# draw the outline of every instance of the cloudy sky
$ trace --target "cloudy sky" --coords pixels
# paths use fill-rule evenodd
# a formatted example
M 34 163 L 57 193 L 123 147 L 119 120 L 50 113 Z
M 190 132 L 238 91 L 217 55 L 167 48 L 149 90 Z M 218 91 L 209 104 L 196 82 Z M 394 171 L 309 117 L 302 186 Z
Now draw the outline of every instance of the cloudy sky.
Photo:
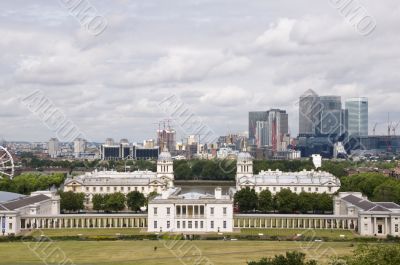
M 205 0 L 79 1 L 91 6 L 87 20 L 78 17 L 69 6 L 73 0 L 43 1 L 4 0 L 0 2 L 0 127 L 0 139 L 44 141 L 57 134 L 36 113 L 32 113 L 22 99 L 36 91 L 41 93 L 92 141 L 103 141 L 106 137 L 121 138 L 137 141 L 155 137 L 156 123 L 167 116 L 158 106 L 160 101 L 172 94 L 187 104 L 192 112 L 218 134 L 247 131 L 248 111 L 281 108 L 288 110 L 291 134 L 298 132 L 298 109 L 296 103 L 300 94 L 310 88 L 321 95 L 341 95 L 343 100 L 350 97 L 365 96 L 369 98 L 370 110 L 370 129 L 375 122 L 386 122 L 389 111 L 393 120 L 400 120 L 400 71 L 400 4 L 399 0 L 366 1 L 360 0 L 351 2 L 352 7 L 362 11 L 366 15 L 353 19 L 339 8 L 341 0 Z M 96 14 L 107 27 L 99 33 L 87 26 Z M 385 132 L 385 123 L 378 125 L 378 132 Z M 370 22 L 376 22 L 376 28 L 368 28 Z

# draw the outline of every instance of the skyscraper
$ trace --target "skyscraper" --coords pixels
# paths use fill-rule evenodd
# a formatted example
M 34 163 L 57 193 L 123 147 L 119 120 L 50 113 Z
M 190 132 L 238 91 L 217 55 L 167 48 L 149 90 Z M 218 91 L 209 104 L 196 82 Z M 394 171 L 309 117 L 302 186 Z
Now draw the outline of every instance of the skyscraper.
M 48 153 L 51 158 L 53 158 L 57 157 L 60 152 L 59 140 L 56 138 L 51 138 L 48 143 Z
M 268 136 L 269 146 L 272 146 L 272 149 L 274 152 L 279 151 L 283 151 L 282 148 L 283 150 L 282 144 L 284 135 L 288 135 L 288 115 L 285 110 L 276 109 L 272 109 L 268 111 L 268 117 L 269 131 Z
M 85 139 L 81 138 L 76 138 L 74 141 L 74 153 L 76 158 L 80 157 L 80 155 L 86 151 L 86 147 L 87 143 Z
M 342 109 L 341 96 L 322 96 L 319 98 L 320 104 L 319 123 L 316 129 L 316 135 L 339 135 L 343 134 L 347 127 L 345 113 Z
M 169 127 L 167 128 L 157 130 L 157 143 L 160 148 L 161 151 L 165 150 L 165 149 L 169 151 L 170 152 L 174 152 L 176 148 L 176 131 L 173 129 Z
M 256 127 L 255 140 L 255 144 L 259 147 L 265 146 L 269 144 L 269 138 L 268 140 L 269 133 L 269 129 L 268 122 L 266 121 L 256 121 Z
M 320 122 L 320 113 L 321 107 L 320 98 L 313 90 L 307 90 L 304 94 L 300 96 L 299 105 L 299 136 L 314 136 L 316 133 L 316 129 Z
M 249 143 L 252 144 L 256 144 L 256 131 L 257 121 L 268 121 L 268 112 L 266 111 L 253 111 L 249 112 Z
M 345 108 L 348 114 L 348 134 L 355 136 L 368 136 L 368 99 L 365 97 L 360 97 L 358 98 L 351 98 L 346 100 L 345 104 Z

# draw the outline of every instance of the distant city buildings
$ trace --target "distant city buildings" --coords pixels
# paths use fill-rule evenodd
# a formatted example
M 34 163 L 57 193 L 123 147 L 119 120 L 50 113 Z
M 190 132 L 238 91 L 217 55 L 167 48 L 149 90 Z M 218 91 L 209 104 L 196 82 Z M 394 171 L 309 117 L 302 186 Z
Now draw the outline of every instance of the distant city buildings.
M 58 139 L 56 138 L 51 138 L 48 143 L 48 153 L 51 158 L 55 158 L 59 156 L 61 152 L 60 144 Z
M 159 146 L 152 146 L 151 141 L 147 140 L 147 144 L 142 146 L 138 145 L 131 144 L 127 139 L 121 139 L 119 144 L 115 144 L 114 140 L 111 138 L 107 138 L 104 144 L 101 145 L 101 160 L 113 160 L 134 159 L 143 160 L 152 159 L 157 159 L 159 152 Z M 154 139 L 152 141 L 154 144 Z
M 368 136 L 368 99 L 364 97 L 358 98 L 351 98 L 346 100 L 345 105 L 346 110 L 348 115 L 348 134 L 356 136 Z
M 74 141 L 74 154 L 76 158 L 78 158 L 86 152 L 87 142 L 85 139 L 81 138 L 76 138 Z

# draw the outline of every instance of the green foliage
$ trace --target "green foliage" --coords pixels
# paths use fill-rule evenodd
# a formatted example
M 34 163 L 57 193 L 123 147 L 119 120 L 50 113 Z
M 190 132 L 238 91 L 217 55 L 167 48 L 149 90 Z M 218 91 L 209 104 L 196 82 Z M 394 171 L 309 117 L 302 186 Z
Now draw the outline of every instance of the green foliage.
M 295 211 L 296 209 L 297 194 L 296 194 L 292 192 L 288 189 L 284 189 L 275 194 L 277 206 L 277 210 L 281 213 L 290 213 Z
M 253 161 L 254 173 L 257 174 L 262 170 L 266 171 L 267 169 L 276 170 L 278 169 L 282 171 L 293 172 L 298 171 L 302 171 L 303 169 L 310 170 L 314 168 L 312 161 L 308 160 L 281 160 L 277 161 L 273 160 L 255 160 Z
M 257 194 L 254 189 L 250 189 L 249 187 L 246 188 L 236 192 L 234 196 L 234 200 L 235 204 L 237 204 L 241 212 L 249 211 L 257 209 L 258 202 L 258 198 Z
M 271 211 L 273 208 L 273 198 L 271 192 L 268 190 L 262 190 L 258 195 L 258 208 L 259 210 L 264 212 Z
M 317 264 L 315 260 L 305 261 L 305 254 L 300 252 L 294 251 L 292 252 L 286 252 L 286 255 L 277 255 L 276 254 L 274 258 L 263 258 L 259 261 L 253 261 L 246 263 L 249 265 L 315 265 Z
M 0 179 L 0 190 L 5 191 L 13 192 L 23 194 L 29 194 L 34 191 L 41 190 L 47 190 L 53 186 L 57 188 L 63 183 L 65 178 L 65 174 L 61 173 L 56 173 L 48 175 L 43 174 L 39 173 L 25 173 L 15 177 L 11 180 L 7 178 Z
M 84 193 L 75 193 L 71 191 L 67 192 L 60 192 L 60 206 L 61 210 L 75 212 L 84 209 L 84 203 L 85 197 Z
M 189 163 L 185 160 L 180 160 L 176 162 L 178 163 L 174 163 L 174 174 L 176 179 L 184 180 L 188 180 L 192 179 L 193 174 Z
M 108 194 L 105 195 L 105 211 L 120 211 L 124 209 L 125 207 L 125 203 L 126 199 L 124 194 L 119 192 L 116 193 Z
M 93 210 L 98 211 L 103 210 L 105 209 L 106 199 L 104 195 L 100 194 L 94 194 L 92 198 Z
M 191 161 L 183 160 L 174 160 L 174 169 L 175 179 L 180 180 L 192 180 L 196 179 L 207 180 L 234 180 L 236 172 L 236 160 L 222 160 L 214 159 L 212 160 L 189 160 Z
M 339 161 L 324 160 L 324 161 L 321 168 L 322 171 L 326 171 L 330 173 L 339 178 L 341 178 L 347 176 L 348 174 L 346 170 L 348 168 L 351 166 L 351 163 L 350 163 L 346 161 L 342 161 L 338 162 Z
M 131 191 L 133 192 L 129 192 L 126 197 L 127 197 L 127 206 L 133 211 L 139 211 L 140 209 L 140 207 L 144 206 L 146 203 L 146 199 L 144 195 L 138 191 Z
M 396 265 L 400 264 L 400 245 L 398 244 L 383 245 L 381 244 L 377 245 L 368 244 L 364 245 L 360 245 L 354 252 L 352 256 L 346 257 L 344 258 L 345 264 L 350 265 L 376 265 L 380 264 L 389 265 Z M 331 264 L 340 264 L 336 260 Z

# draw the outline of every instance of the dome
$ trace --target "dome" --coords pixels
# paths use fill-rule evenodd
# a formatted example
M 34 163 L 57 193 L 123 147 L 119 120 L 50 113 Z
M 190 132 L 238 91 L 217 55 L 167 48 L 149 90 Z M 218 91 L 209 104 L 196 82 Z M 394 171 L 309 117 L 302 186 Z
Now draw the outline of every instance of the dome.
M 250 153 L 246 152 L 242 152 L 238 154 L 237 160 L 240 161 L 247 161 L 252 160 L 252 155 L 251 157 Z
M 172 158 L 170 152 L 164 151 L 160 153 L 158 157 L 158 161 L 164 161 L 162 160 L 168 161 L 172 161 Z

